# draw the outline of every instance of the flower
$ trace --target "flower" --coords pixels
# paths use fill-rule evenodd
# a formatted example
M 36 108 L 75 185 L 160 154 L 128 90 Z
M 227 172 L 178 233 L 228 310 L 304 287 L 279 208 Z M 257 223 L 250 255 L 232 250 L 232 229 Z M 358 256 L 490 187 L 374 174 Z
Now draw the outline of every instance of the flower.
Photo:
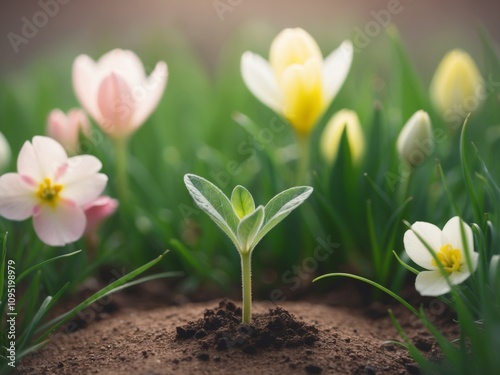
M 438 296 L 447 293 L 452 289 L 446 279 L 445 275 L 452 285 L 460 284 L 470 276 L 471 272 L 467 260 L 467 252 L 471 262 L 472 272 L 476 270 L 478 263 L 478 253 L 474 252 L 472 229 L 457 216 L 452 218 L 447 222 L 442 231 L 434 225 L 426 222 L 416 222 L 404 233 L 404 244 L 407 255 L 417 264 L 427 270 L 417 274 L 415 285 L 418 292 L 424 296 Z M 425 243 L 432 249 L 443 270 L 441 270 Z M 465 242 L 462 239 L 461 225 L 463 229 Z
M 484 93 L 480 92 L 483 85 L 483 80 L 474 61 L 468 53 L 459 49 L 455 49 L 447 53 L 440 63 L 433 77 L 430 88 L 431 98 L 435 106 L 444 114 L 453 112 L 462 113 L 468 113 L 476 109 L 484 97 Z
M 49 137 L 35 136 L 31 142 L 26 141 L 18 155 L 17 164 L 18 173 L 8 173 L 0 176 L 0 215 L 10 220 L 22 221 L 32 216 L 35 231 L 40 239 L 45 243 L 52 246 L 61 246 L 78 240 L 84 232 L 86 224 L 86 218 L 82 206 L 96 199 L 102 192 L 107 182 L 107 178 L 104 174 L 98 173 L 102 166 L 101 162 L 93 156 L 83 155 L 68 158 L 64 148 L 57 142 Z
M 334 163 L 337 157 L 338 152 L 342 135 L 345 128 L 349 148 L 352 160 L 356 164 L 358 163 L 364 151 L 365 145 L 363 133 L 358 116 L 353 110 L 344 109 L 335 113 L 328 122 L 321 136 L 320 143 L 321 151 L 324 158 L 330 163 Z
M 48 136 L 59 142 L 69 154 L 77 154 L 80 152 L 79 136 L 81 133 L 88 137 L 90 134 L 90 124 L 84 111 L 80 109 L 73 109 L 69 111 L 67 115 L 59 109 L 53 109 L 48 116 L 46 132 Z
M 285 29 L 276 36 L 271 45 L 269 58 L 269 62 L 258 55 L 248 51 L 242 55 L 241 64 L 242 77 L 247 87 L 259 100 L 279 114 L 286 118 L 300 136 L 307 136 L 316 123 L 319 117 L 329 105 L 341 87 L 349 71 L 353 55 L 353 48 L 350 41 L 345 41 L 324 60 L 316 42 L 307 32 L 300 28 L 294 29 Z
M 410 165 L 415 167 L 423 163 L 426 158 L 434 151 L 434 143 L 431 122 L 428 114 L 424 110 L 419 110 L 408 120 L 402 129 L 397 139 L 396 146 L 399 156 Z
M 90 236 L 95 234 L 101 222 L 113 214 L 116 210 L 119 204 L 117 200 L 112 198 L 108 196 L 101 196 L 83 206 L 84 211 L 86 216 L 87 222 L 85 230 L 85 235 Z
M 10 162 L 11 156 L 11 152 L 9 144 L 7 140 L 4 135 L 0 132 L 0 171 L 6 169 Z
M 96 63 L 88 55 L 81 55 L 76 58 L 73 64 L 73 84 L 76 95 L 81 104 L 107 134 L 114 138 L 123 138 L 128 136 L 141 126 L 154 110 L 162 96 L 166 85 L 168 72 L 166 63 L 162 61 L 158 62 L 149 77 L 146 76 L 143 64 L 134 52 L 127 50 L 115 49 L 103 55 Z

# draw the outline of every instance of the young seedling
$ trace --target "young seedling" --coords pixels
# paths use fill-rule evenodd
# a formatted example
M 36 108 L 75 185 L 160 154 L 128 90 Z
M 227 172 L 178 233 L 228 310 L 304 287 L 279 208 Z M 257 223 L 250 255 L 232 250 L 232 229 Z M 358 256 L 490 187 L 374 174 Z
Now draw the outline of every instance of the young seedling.
M 241 257 L 243 302 L 242 317 L 243 323 L 250 324 L 251 320 L 251 255 L 254 248 L 263 237 L 292 211 L 308 198 L 313 191 L 312 187 L 304 186 L 294 187 L 280 193 L 270 200 L 265 207 L 261 205 L 256 208 L 253 197 L 245 187 L 239 185 L 234 188 L 230 199 L 215 185 L 203 178 L 192 174 L 185 174 L 184 181 L 189 192 L 198 206 L 209 215 L 212 220 L 227 234 L 236 247 Z

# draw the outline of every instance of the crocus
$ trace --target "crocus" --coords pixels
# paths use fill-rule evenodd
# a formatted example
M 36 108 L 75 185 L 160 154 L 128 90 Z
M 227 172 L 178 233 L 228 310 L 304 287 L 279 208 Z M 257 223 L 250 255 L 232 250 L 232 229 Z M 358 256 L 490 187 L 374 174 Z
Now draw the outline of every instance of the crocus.
M 0 176 L 0 215 L 10 220 L 22 221 L 32 216 L 35 231 L 40 239 L 45 243 L 52 246 L 60 246 L 76 241 L 83 235 L 87 221 L 82 207 L 97 198 L 102 192 L 107 182 L 107 178 L 104 174 L 98 173 L 102 166 L 101 162 L 93 156 L 87 155 L 76 156 L 69 158 L 64 149 L 59 143 L 51 138 L 42 136 L 35 136 L 31 142 L 25 142 L 18 156 L 17 163 L 17 173 L 8 173 Z
M 453 285 L 459 284 L 466 280 L 476 269 L 478 264 L 478 253 L 474 252 L 472 229 L 458 217 L 453 217 L 446 224 L 442 230 L 430 223 L 424 222 L 417 222 L 412 225 L 410 230 L 406 231 L 404 237 L 404 246 L 409 257 L 418 265 L 427 270 L 419 272 L 414 283 L 417 290 L 422 296 L 438 296 L 447 293 L 451 290 L 449 283 Z M 435 259 L 425 244 L 427 244 L 435 255 Z M 462 239 L 461 226 L 463 228 L 465 243 Z M 471 269 L 467 261 L 467 252 L 469 257 Z M 438 265 L 436 259 L 441 263 L 442 271 Z M 447 276 L 449 284 L 446 280 Z
M 112 198 L 108 196 L 102 196 L 86 204 L 83 208 L 86 216 L 87 222 L 86 224 L 85 235 L 90 236 L 95 235 L 99 226 L 102 222 L 104 220 L 113 214 L 117 209 L 119 204 L 117 200 Z
M 471 56 L 458 48 L 447 53 L 440 63 L 433 77 L 430 88 L 431 98 L 435 106 L 444 114 L 448 116 L 454 112 L 465 115 L 477 108 L 484 97 L 484 93 L 482 92 L 483 80 L 475 63 Z
M 80 151 L 79 135 L 82 134 L 88 137 L 90 134 L 90 123 L 84 111 L 80 109 L 73 109 L 69 111 L 67 115 L 59 109 L 55 109 L 50 112 L 48 117 L 46 131 L 48 136 L 59 142 L 69 154 L 78 154 Z
M 286 118 L 299 136 L 304 137 L 308 135 L 324 111 L 329 105 L 340 89 L 349 71 L 353 55 L 353 48 L 350 41 L 345 41 L 324 60 L 322 54 L 316 42 L 307 32 L 300 28 L 282 30 L 273 41 L 270 48 L 269 61 L 256 54 L 247 51 L 242 55 L 241 64 L 241 71 L 244 82 L 255 97 L 279 114 Z
M 353 163 L 357 164 L 361 158 L 365 147 L 365 143 L 363 133 L 358 116 L 353 110 L 344 109 L 335 113 L 328 122 L 321 136 L 320 143 L 321 151 L 324 158 L 330 163 L 334 163 L 337 157 L 341 139 L 343 133 L 346 132 L 348 146 Z
M 89 113 L 103 130 L 107 134 L 114 138 L 123 138 L 128 136 L 144 123 L 156 107 L 163 94 L 167 79 L 168 72 L 166 63 L 162 61 L 158 62 L 152 73 L 147 77 L 142 63 L 134 52 L 127 50 L 115 49 L 103 55 L 96 63 L 88 55 L 81 55 L 76 58 L 73 65 L 73 84 L 76 95 L 84 109 Z
M 401 158 L 406 161 L 409 165 L 415 167 L 423 163 L 423 162 L 434 150 L 434 143 L 431 122 L 428 114 L 424 110 L 419 110 L 409 119 L 403 127 L 397 139 L 396 146 L 398 152 Z
M 9 144 L 7 140 L 4 135 L 0 132 L 0 171 L 2 171 L 7 168 L 10 162 L 11 156 L 11 152 Z

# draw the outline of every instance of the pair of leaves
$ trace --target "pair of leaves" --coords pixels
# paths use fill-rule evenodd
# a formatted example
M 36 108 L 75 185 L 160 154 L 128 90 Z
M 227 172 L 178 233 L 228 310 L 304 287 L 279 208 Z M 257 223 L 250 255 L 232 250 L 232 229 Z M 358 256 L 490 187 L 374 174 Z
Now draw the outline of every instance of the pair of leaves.
M 312 194 L 313 188 L 306 186 L 293 187 L 280 193 L 270 200 L 266 206 L 260 206 L 256 208 L 253 198 L 246 188 L 239 185 L 234 188 L 230 199 L 216 186 L 204 178 L 191 174 L 186 174 L 184 179 L 187 189 L 197 205 L 210 216 L 213 221 L 227 234 L 241 253 L 247 253 L 252 251 L 260 240 L 275 226 L 303 202 Z

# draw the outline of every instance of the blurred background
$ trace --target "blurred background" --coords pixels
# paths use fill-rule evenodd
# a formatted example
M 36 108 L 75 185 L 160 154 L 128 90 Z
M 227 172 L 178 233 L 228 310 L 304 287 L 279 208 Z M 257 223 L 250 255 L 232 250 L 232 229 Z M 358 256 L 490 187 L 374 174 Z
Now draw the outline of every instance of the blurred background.
M 248 27 L 262 37 L 270 40 L 275 33 L 283 28 L 299 26 L 305 28 L 316 38 L 337 40 L 356 36 L 361 31 L 370 32 L 367 24 L 392 6 L 398 12 L 391 14 L 391 21 L 396 25 L 407 43 L 410 55 L 418 60 L 422 70 L 427 71 L 435 66 L 444 53 L 443 46 L 464 48 L 473 54 L 478 51 L 477 28 L 482 24 L 494 35 L 499 35 L 498 11 L 500 6 L 499 2 L 483 0 L 446 0 L 438 2 L 427 0 L 384 0 L 362 1 L 320 0 L 307 1 L 217 0 L 188 0 L 184 1 L 166 0 L 127 1 L 113 0 L 102 1 L 62 0 L 57 3 L 59 8 L 27 43 L 21 44 L 16 54 L 7 36 L 11 32 L 22 36 L 23 16 L 31 21 L 42 8 L 41 4 L 50 4 L 50 0 L 31 1 L 25 0 L 10 1 L 1 0 L 0 28 L 2 37 L 0 47 L 2 70 L 20 69 L 37 57 L 52 55 L 62 48 L 69 48 L 76 54 L 92 50 L 97 41 L 107 41 L 110 47 L 134 48 L 147 36 L 158 33 L 176 33 L 189 40 L 195 52 L 208 68 L 213 70 L 222 50 L 233 33 L 237 32 L 243 27 Z M 375 44 L 380 37 L 371 38 Z M 43 16 L 38 22 L 44 24 Z M 266 28 L 272 29 L 266 34 Z

